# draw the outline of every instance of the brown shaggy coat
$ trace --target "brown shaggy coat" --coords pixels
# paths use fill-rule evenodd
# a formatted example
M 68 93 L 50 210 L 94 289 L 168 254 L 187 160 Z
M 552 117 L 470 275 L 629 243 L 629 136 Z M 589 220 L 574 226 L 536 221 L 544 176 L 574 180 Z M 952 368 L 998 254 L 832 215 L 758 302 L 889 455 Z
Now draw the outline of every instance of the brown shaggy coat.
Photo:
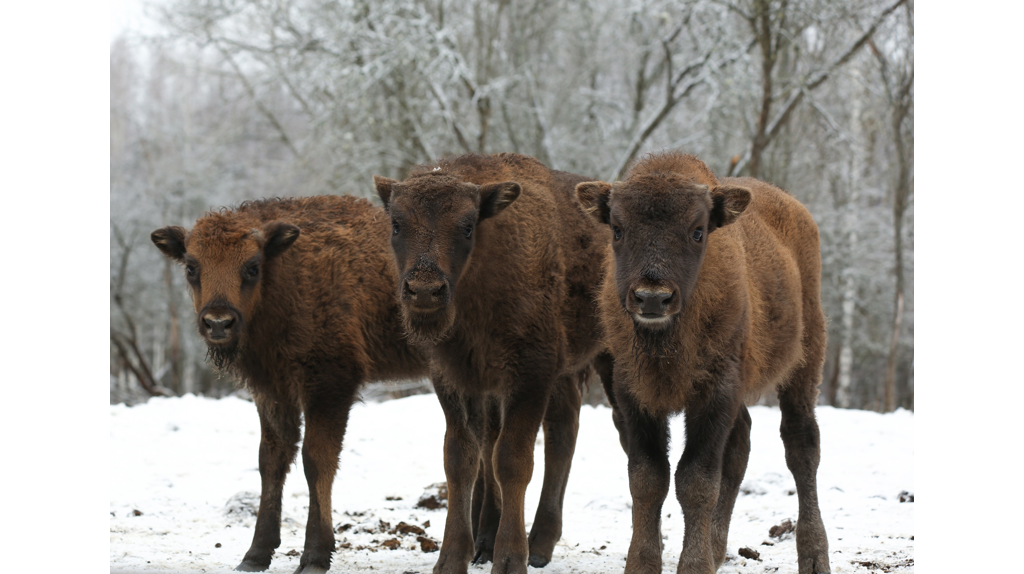
M 300 414 L 304 417 L 306 429 L 302 447 L 303 466 L 311 495 L 306 540 L 299 569 L 306 573 L 327 571 L 335 544 L 331 516 L 331 492 L 350 408 L 363 381 L 424 377 L 427 363 L 421 353 L 407 344 L 400 321 L 396 293 L 397 275 L 388 244 L 390 231 L 388 215 L 365 200 L 350 197 L 326 196 L 297 199 L 279 199 L 245 202 L 236 209 L 210 213 L 199 219 L 191 231 L 172 226 L 155 231 L 151 239 L 167 256 L 184 264 L 200 331 L 217 366 L 236 374 L 253 396 L 261 422 L 259 459 L 262 493 L 253 542 L 238 570 L 266 570 L 280 541 L 281 497 L 283 483 L 295 456 L 300 435 Z
M 580 211 L 572 190 L 586 178 L 548 169 L 533 158 L 512 153 L 487 156 L 460 156 L 421 168 L 403 182 L 375 177 L 377 188 L 393 220 L 393 247 L 398 265 L 403 318 L 410 335 L 429 354 L 432 381 L 446 415 L 445 460 L 450 505 L 443 543 L 434 573 L 466 573 L 469 560 L 485 561 L 493 556 L 492 573 L 525 572 L 527 564 L 546 565 L 561 534 L 561 507 L 576 437 L 580 401 L 579 380 L 602 347 L 595 300 L 602 273 L 603 246 L 609 234 Z M 544 424 L 546 445 L 544 486 L 533 529 L 527 538 L 524 521 L 524 494 L 533 471 L 533 446 L 539 426 Z
M 601 318 L 615 361 L 615 396 L 626 423 L 634 529 L 626 566 L 627 573 L 661 572 L 660 509 L 669 488 L 666 416 L 685 410 L 687 443 L 676 473 L 676 488 L 687 526 L 678 572 L 714 572 L 724 559 L 729 520 L 748 457 L 750 420 L 744 404 L 767 390 L 778 389 L 783 418 L 782 431 L 789 466 L 797 482 L 800 507 L 797 541 L 801 574 L 829 571 L 827 541 L 818 509 L 815 478 L 819 455 L 819 438 L 814 413 L 826 345 L 825 321 L 820 302 L 820 253 L 817 227 L 808 211 L 792 196 L 769 184 L 748 178 L 718 179 L 699 159 L 676 152 L 647 157 L 634 166 L 625 182 L 585 182 L 576 189 L 581 202 L 599 220 L 612 226 L 613 236 L 600 298 Z

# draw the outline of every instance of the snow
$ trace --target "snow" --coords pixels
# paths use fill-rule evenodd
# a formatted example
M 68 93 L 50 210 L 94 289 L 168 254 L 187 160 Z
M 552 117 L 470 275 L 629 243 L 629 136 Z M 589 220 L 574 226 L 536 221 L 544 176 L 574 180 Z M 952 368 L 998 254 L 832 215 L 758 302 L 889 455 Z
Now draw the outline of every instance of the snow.
M 156 398 L 136 407 L 111 406 L 110 568 L 112 572 L 226 572 L 239 563 L 251 541 L 255 519 L 245 508 L 261 490 L 257 464 L 259 426 L 254 404 L 237 398 L 214 400 L 189 395 L 179 398 Z M 331 572 L 430 572 L 438 554 L 421 552 L 414 536 L 398 536 L 402 547 L 390 551 L 379 544 L 395 535 L 379 533 L 379 522 L 425 524 L 428 537 L 441 541 L 446 511 L 414 507 L 427 486 L 444 481 L 442 446 L 445 419 L 433 394 L 379 403 L 360 403 L 353 407 L 333 496 L 335 526 L 354 525 L 335 538 L 351 545 L 336 552 Z M 822 456 L 818 476 L 820 505 L 829 540 L 833 572 L 914 571 L 914 504 L 898 502 L 900 491 L 914 492 L 914 414 L 902 410 L 889 415 L 819 406 L 817 412 L 822 438 Z M 541 573 L 622 572 L 630 538 L 630 498 L 624 457 L 607 407 L 582 407 L 579 437 L 565 501 L 563 534 L 550 563 Z M 752 454 L 731 523 L 727 560 L 718 572 L 797 572 L 795 541 L 791 533 L 779 540 L 768 537 L 770 527 L 797 518 L 797 500 L 778 431 L 781 416 L 777 408 L 752 407 Z M 284 488 L 282 543 L 268 572 L 292 573 L 303 545 L 308 496 L 299 456 Z M 663 509 L 664 572 L 674 572 L 682 546 L 683 518 L 672 487 Z M 527 528 L 531 525 L 540 490 L 544 453 L 538 437 L 534 478 L 527 493 Z M 683 440 L 682 417 L 672 419 L 672 461 L 678 461 Z M 760 562 L 738 556 L 741 546 L 760 552 Z M 489 573 L 489 565 L 469 567 L 470 573 Z

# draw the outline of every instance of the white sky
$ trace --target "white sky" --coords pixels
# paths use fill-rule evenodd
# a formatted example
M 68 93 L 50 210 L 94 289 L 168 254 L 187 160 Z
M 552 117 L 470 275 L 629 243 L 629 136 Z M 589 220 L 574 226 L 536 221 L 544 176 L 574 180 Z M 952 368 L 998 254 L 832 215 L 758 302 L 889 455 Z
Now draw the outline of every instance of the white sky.
M 121 32 L 128 30 L 136 31 L 152 27 L 152 24 L 146 19 L 144 8 L 146 0 L 110 0 L 109 6 L 110 14 L 110 39 L 111 43 Z

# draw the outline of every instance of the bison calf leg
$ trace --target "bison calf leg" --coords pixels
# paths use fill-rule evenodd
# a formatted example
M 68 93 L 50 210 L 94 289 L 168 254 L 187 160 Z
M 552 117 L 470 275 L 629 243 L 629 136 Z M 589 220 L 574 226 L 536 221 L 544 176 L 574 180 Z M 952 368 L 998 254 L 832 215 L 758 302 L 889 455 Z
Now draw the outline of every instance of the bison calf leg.
M 581 393 L 575 377 L 561 377 L 548 403 L 543 422 L 545 445 L 545 471 L 538 509 L 528 538 L 530 566 L 540 568 L 550 562 L 554 548 L 562 534 L 562 514 L 564 498 L 576 442 L 579 425 L 579 412 L 582 401 Z
M 684 514 L 684 543 L 677 570 L 678 574 L 713 574 L 717 567 L 714 552 L 715 539 L 712 529 L 712 520 L 719 502 L 723 478 L 723 461 L 726 445 L 735 423 L 740 405 L 736 400 L 724 395 L 713 395 L 704 401 L 692 401 L 686 412 L 686 444 L 675 475 L 676 493 Z
M 323 392 L 305 399 L 305 433 L 302 449 L 302 460 L 310 498 L 309 510 L 306 527 L 304 550 L 296 574 L 325 573 L 329 568 L 335 545 L 332 515 L 332 486 L 338 467 L 339 457 L 346 428 L 350 409 L 358 384 L 332 381 L 329 388 L 325 382 L 316 386 L 321 389 L 330 388 L 332 392 L 328 397 Z
M 255 398 L 261 426 L 261 439 L 259 453 L 259 470 L 261 478 L 261 496 L 253 541 L 243 560 L 237 567 L 237 571 L 264 571 L 269 567 L 274 550 L 280 545 L 280 529 L 283 483 L 298 450 L 297 444 L 300 438 L 299 412 L 284 401 L 276 401 L 256 394 Z
M 529 547 L 525 528 L 524 501 L 527 486 L 532 476 L 534 464 L 533 455 L 536 437 L 544 417 L 549 386 L 532 385 L 527 388 L 520 388 L 517 393 L 504 399 L 502 428 L 496 444 L 493 456 L 493 464 L 501 495 L 501 518 L 495 544 L 492 574 L 526 574 Z
M 444 465 L 448 489 L 448 509 L 443 538 L 438 560 L 433 569 L 434 574 L 465 574 L 474 555 L 474 540 L 472 528 L 472 507 L 473 489 L 480 463 L 481 436 L 483 429 L 483 415 L 476 399 L 464 397 L 448 388 L 441 379 L 435 379 L 434 386 L 438 399 L 446 416 L 446 429 L 444 441 Z
M 592 364 L 600 379 L 607 399 L 612 410 L 612 421 L 619 435 L 620 445 L 624 452 L 628 453 L 628 442 L 626 426 L 614 390 L 614 381 L 613 377 L 614 369 L 614 361 L 612 355 L 606 352 L 602 352 L 596 356 Z
M 616 396 L 622 415 L 628 441 L 627 445 L 629 486 L 633 504 L 632 511 L 632 522 L 633 530 L 625 567 L 625 574 L 660 574 L 662 569 L 661 511 L 669 489 L 671 468 L 668 459 L 668 444 L 669 434 L 666 416 L 653 415 L 639 407 L 626 390 L 616 384 Z
M 484 478 L 484 469 L 481 463 L 478 468 L 476 481 L 473 488 L 473 493 L 471 505 L 472 529 L 472 534 L 475 540 L 479 532 L 479 521 L 481 514 L 483 504 Z
M 711 520 L 715 565 L 720 566 L 725 559 L 729 527 L 734 506 L 747 465 L 750 451 L 751 418 L 746 407 L 741 406 L 725 448 L 722 466 L 722 474 L 718 500 Z
M 830 572 L 828 557 L 828 543 L 819 508 L 817 496 L 816 474 L 820 458 L 820 433 L 814 414 L 814 407 L 816 396 L 816 386 L 806 385 L 798 377 L 793 383 L 779 392 L 780 408 L 782 417 L 781 434 L 785 448 L 787 465 L 794 477 L 797 489 L 799 509 L 796 534 L 799 569 L 799 574 L 814 574 Z
M 473 564 L 484 564 L 492 560 L 501 513 L 500 490 L 496 481 L 492 462 L 494 449 L 500 432 L 501 424 L 500 405 L 496 399 L 491 398 L 486 400 L 486 416 L 484 445 L 481 454 L 481 473 L 474 490 L 474 519 L 478 526 L 474 529 L 475 549 Z M 479 497 L 479 507 L 476 506 Z M 480 489 L 478 494 L 476 488 Z

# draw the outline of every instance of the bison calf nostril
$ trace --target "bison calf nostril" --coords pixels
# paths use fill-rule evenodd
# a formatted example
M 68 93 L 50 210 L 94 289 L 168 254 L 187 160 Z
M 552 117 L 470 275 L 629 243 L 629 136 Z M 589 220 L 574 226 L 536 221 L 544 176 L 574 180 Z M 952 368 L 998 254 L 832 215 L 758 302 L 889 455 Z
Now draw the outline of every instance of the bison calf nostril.
M 634 292 L 634 297 L 641 313 L 646 314 L 663 314 L 674 296 L 674 292 L 638 290 Z

